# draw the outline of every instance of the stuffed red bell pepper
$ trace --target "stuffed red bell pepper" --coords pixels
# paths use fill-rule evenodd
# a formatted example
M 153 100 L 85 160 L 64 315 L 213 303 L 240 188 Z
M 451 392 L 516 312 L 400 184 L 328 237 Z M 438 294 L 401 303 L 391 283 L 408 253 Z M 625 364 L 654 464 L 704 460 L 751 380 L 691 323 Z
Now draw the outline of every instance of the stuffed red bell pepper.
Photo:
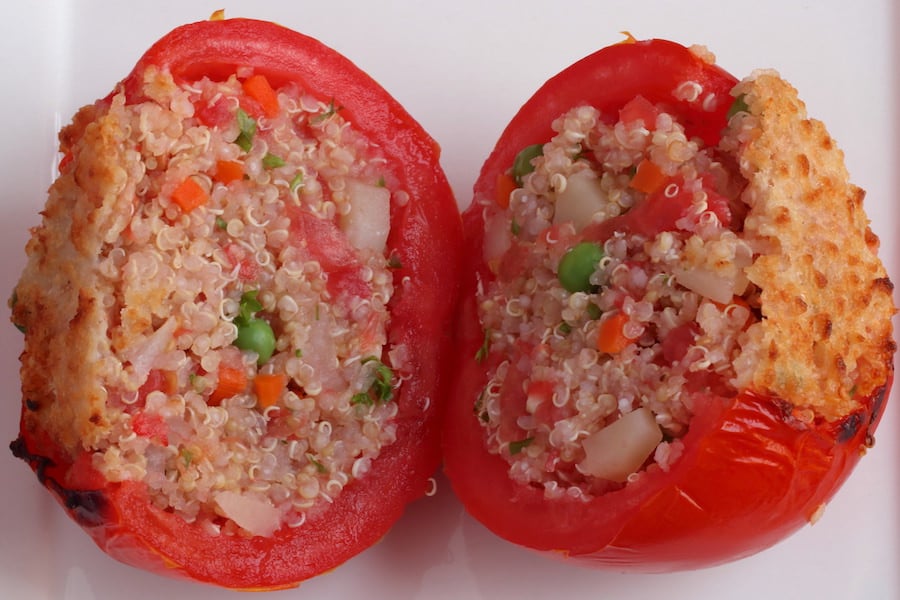
M 387 92 L 345 58 L 315 40 L 271 23 L 233 18 L 179 26 L 151 47 L 109 96 L 80 110 L 60 135 L 61 171 L 27 247 L 28 263 L 11 299 L 13 321 L 23 330 L 21 435 L 11 446 L 102 549 L 121 561 L 157 572 L 235 588 L 264 589 L 286 587 L 339 565 L 383 537 L 410 501 L 425 494 L 440 458 L 438 418 L 447 382 L 445 322 L 453 309 L 461 235 L 458 210 L 439 163 L 439 147 Z
M 740 82 L 717 66 L 708 51 L 659 40 L 631 42 L 603 49 L 568 68 L 542 86 L 511 121 L 484 166 L 463 219 L 467 238 L 461 317 L 462 340 L 454 399 L 449 408 L 444 439 L 446 473 L 469 512 L 495 533 L 518 544 L 625 570 L 664 571 L 713 565 L 758 552 L 815 519 L 870 445 L 892 380 L 892 285 L 877 257 L 878 242 L 862 209 L 863 191 L 849 182 L 842 155 L 821 122 L 809 118 L 795 90 L 774 72 L 760 71 Z

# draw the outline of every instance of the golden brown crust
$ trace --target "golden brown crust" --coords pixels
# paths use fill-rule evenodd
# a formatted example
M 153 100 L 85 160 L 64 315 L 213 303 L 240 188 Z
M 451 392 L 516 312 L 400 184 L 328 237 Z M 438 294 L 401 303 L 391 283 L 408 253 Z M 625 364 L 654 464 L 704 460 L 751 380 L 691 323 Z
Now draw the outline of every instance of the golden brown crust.
M 763 320 L 748 330 L 742 355 L 736 363 L 738 387 L 777 395 L 799 407 L 811 408 L 829 420 L 839 419 L 858 407 L 858 400 L 869 395 L 888 380 L 895 346 L 892 336 L 892 286 L 877 255 L 878 239 L 872 232 L 863 209 L 864 191 L 850 183 L 841 152 L 821 122 L 807 117 L 805 105 L 798 98 L 796 90 L 772 71 L 758 72 L 739 84 L 734 93 L 742 94 L 751 114 L 731 120 L 732 133 L 738 137 L 740 169 L 749 183 L 743 197 L 750 208 L 745 224 L 745 237 L 760 254 L 746 274 L 760 289 Z
M 110 283 L 99 276 L 96 268 L 102 243 L 121 234 L 130 215 L 134 194 L 123 166 L 127 164 L 125 138 L 114 110 L 107 114 L 104 108 L 89 105 L 80 111 L 73 123 L 60 133 L 61 149 L 73 153 L 75 167 L 62 174 L 50 189 L 42 224 L 34 229 L 26 248 L 28 262 L 16 289 L 16 302 L 13 308 L 13 321 L 26 329 L 25 346 L 21 358 L 22 397 L 29 409 L 24 412 L 23 425 L 27 430 L 47 434 L 73 456 L 80 448 L 95 444 L 108 424 L 105 409 L 108 391 L 103 385 L 111 370 L 121 369 L 121 363 L 111 360 L 107 332 L 110 315 L 103 302 L 113 292 Z M 122 110 L 121 101 L 114 109 Z

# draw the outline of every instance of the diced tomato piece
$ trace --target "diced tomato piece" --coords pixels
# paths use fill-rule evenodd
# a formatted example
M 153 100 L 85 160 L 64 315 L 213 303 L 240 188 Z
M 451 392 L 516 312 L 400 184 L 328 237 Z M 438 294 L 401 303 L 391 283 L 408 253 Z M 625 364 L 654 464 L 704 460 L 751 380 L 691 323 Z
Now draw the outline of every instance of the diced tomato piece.
M 239 266 L 238 276 L 241 281 L 252 281 L 256 280 L 259 270 L 259 266 L 254 258 L 246 248 L 236 243 L 230 243 L 225 248 L 225 253 L 231 261 L 232 267 Z
M 161 391 L 167 394 L 171 394 L 175 392 L 177 387 L 177 379 L 176 374 L 172 371 L 157 369 L 151 369 L 148 374 L 147 379 L 144 383 L 138 390 L 138 399 L 136 403 L 137 406 L 143 406 L 148 394 L 154 391 Z
M 291 225 L 292 238 L 311 258 L 319 263 L 327 278 L 326 286 L 329 292 L 336 297 L 343 295 L 365 298 L 370 297 L 371 291 L 361 274 L 361 265 L 353 248 L 343 233 L 334 222 L 319 218 L 307 211 L 297 209 L 292 212 Z
M 619 110 L 619 117 L 620 121 L 626 124 L 636 121 L 641 121 L 644 127 L 649 130 L 654 130 L 656 126 L 656 119 L 660 112 L 656 106 L 641 95 L 638 95 Z
M 723 227 L 729 227 L 732 220 L 732 216 L 731 203 L 729 199 L 715 190 L 712 176 L 707 174 L 702 177 L 704 191 L 707 193 L 707 202 L 708 210 L 712 211 L 718 218 Z
M 527 266 L 533 259 L 534 254 L 530 245 L 519 243 L 514 241 L 508 250 L 501 257 L 497 269 L 498 277 L 502 280 L 509 281 L 519 276 L 524 276 L 528 273 Z
M 675 177 L 665 186 L 653 193 L 626 215 L 632 215 L 633 220 L 631 227 L 633 232 L 650 238 L 664 231 L 672 231 L 678 229 L 676 222 L 684 216 L 691 208 L 694 196 L 693 192 L 685 189 L 684 180 L 680 177 Z
M 234 121 L 235 117 L 234 111 L 230 108 L 228 102 L 223 98 L 219 98 L 211 102 L 204 98 L 202 98 L 195 102 L 195 116 L 199 119 L 201 123 L 209 127 L 223 127 Z
M 567 404 L 562 407 L 556 406 L 553 401 L 554 390 L 555 386 L 552 381 L 542 380 L 537 380 L 530 383 L 527 390 L 527 396 L 529 400 L 540 400 L 533 412 L 535 418 L 539 423 L 544 424 L 551 425 L 572 415 L 573 411 L 572 407 Z
M 525 438 L 525 433 L 518 423 L 518 417 L 526 415 L 526 397 L 522 393 L 522 387 L 525 376 L 519 369 L 511 367 L 502 384 L 499 400 L 502 418 L 498 428 L 498 434 L 501 439 L 509 441 Z
M 168 445 L 168 436 L 167 438 L 168 427 L 163 417 L 157 414 L 147 414 L 143 412 L 139 412 L 132 417 L 132 429 L 138 436 L 150 438 L 164 445 Z
M 585 238 L 603 242 L 617 232 L 641 235 L 649 239 L 664 231 L 673 231 L 678 229 L 676 222 L 688 213 L 693 203 L 693 192 L 685 189 L 683 177 L 673 177 L 668 184 L 645 198 L 625 214 L 611 218 L 599 223 L 588 225 L 584 230 Z
M 699 329 L 698 325 L 692 321 L 683 324 L 671 330 L 661 341 L 661 349 L 663 357 L 668 363 L 674 363 L 680 361 L 685 355 L 689 347 L 693 344 Z

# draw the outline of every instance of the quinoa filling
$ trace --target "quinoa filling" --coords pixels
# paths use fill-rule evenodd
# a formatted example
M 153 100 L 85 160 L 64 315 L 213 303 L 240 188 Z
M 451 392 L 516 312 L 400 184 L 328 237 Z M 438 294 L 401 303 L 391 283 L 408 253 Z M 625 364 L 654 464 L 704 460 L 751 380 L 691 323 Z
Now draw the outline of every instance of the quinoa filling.
M 488 449 L 506 459 L 512 480 L 543 488 L 546 497 L 587 498 L 620 488 L 650 469 L 668 470 L 678 459 L 695 404 L 711 396 L 734 396 L 734 361 L 741 349 L 742 332 L 759 319 L 758 291 L 743 272 L 753 261 L 753 251 L 741 235 L 747 208 L 739 196 L 747 183 L 723 148 L 704 147 L 700 140 L 687 138 L 683 126 L 661 108 L 638 96 L 615 115 L 603 114 L 591 106 L 574 107 L 552 123 L 555 136 L 547 143 L 522 149 L 510 170 L 498 179 L 496 198 L 484 204 L 484 258 L 494 277 L 482 284 L 477 301 L 485 338 L 476 358 L 487 366 L 488 382 L 475 403 L 475 412 L 484 427 Z
M 105 244 L 96 267 L 112 292 L 106 297 L 111 348 L 122 364 L 106 381 L 109 430 L 95 447 L 94 464 L 108 480 L 146 482 L 153 505 L 202 524 L 210 533 L 268 536 L 283 526 L 297 527 L 322 512 L 351 481 L 364 477 L 381 450 L 395 440 L 396 394 L 405 368 L 403 347 L 388 347 L 389 305 L 393 292 L 392 260 L 387 249 L 391 205 L 403 204 L 409 196 L 394 183 L 380 151 L 344 119 L 337 100 L 316 98 L 292 82 L 274 89 L 266 78 L 242 68 L 225 81 L 202 80 L 178 86 L 169 73 L 148 69 L 144 85 L 146 101 L 126 106 L 123 94 L 114 97 L 103 119 L 117 119 L 129 154 L 125 165 L 135 198 L 121 235 Z

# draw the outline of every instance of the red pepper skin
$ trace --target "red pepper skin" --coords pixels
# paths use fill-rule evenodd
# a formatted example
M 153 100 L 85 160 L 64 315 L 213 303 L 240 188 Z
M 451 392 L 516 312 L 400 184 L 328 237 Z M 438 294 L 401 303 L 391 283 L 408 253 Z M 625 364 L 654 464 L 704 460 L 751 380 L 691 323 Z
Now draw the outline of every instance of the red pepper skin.
M 664 105 L 687 125 L 688 132 L 715 143 L 725 123 L 735 79 L 717 67 L 706 63 L 683 47 L 668 41 L 655 40 L 606 47 L 553 77 L 528 100 L 505 129 L 476 182 L 473 205 L 463 213 L 466 241 L 458 329 L 459 333 L 456 387 L 446 415 L 443 441 L 445 473 L 469 514 L 507 541 L 556 556 L 622 571 L 663 572 L 709 567 L 753 554 L 773 545 L 815 518 L 870 446 L 892 382 L 892 376 L 853 413 L 834 423 L 819 419 L 806 424 L 794 417 L 790 403 L 744 391 L 732 399 L 709 395 L 704 408 L 698 409 L 683 440 L 685 451 L 667 473 L 657 469 L 645 472 L 637 484 L 588 500 L 546 501 L 542 489 L 516 484 L 508 477 L 508 462 L 484 448 L 484 431 L 472 406 L 486 385 L 488 363 L 474 360 L 484 340 L 475 302 L 477 286 L 494 278 L 483 258 L 484 235 L 483 204 L 494 201 L 497 178 L 510 167 L 517 152 L 530 144 L 545 142 L 551 138 L 550 122 L 570 108 L 585 101 L 613 115 L 637 94 Z M 679 81 L 694 80 L 703 86 L 699 104 L 675 100 L 671 94 Z M 702 100 L 709 93 L 714 94 L 713 111 L 703 111 Z
M 399 404 L 397 441 L 382 451 L 366 477 L 347 485 L 326 513 L 296 529 L 282 528 L 272 537 L 213 536 L 182 519 L 152 506 L 143 483 L 110 483 L 90 467 L 86 455 L 72 460 L 42 433 L 24 428 L 10 448 L 33 468 L 41 481 L 103 550 L 120 561 L 161 574 L 234 588 L 256 590 L 285 588 L 335 567 L 382 539 L 409 502 L 430 491 L 429 479 L 440 464 L 440 416 L 448 381 L 448 335 L 446 326 L 455 306 L 461 238 L 460 219 L 454 197 L 439 163 L 439 146 L 388 93 L 350 61 L 318 41 L 272 23 L 242 19 L 200 22 L 179 27 L 152 45 L 121 84 L 129 103 L 141 102 L 140 83 L 147 67 L 169 68 L 177 83 L 201 77 L 225 78 L 239 66 L 251 66 L 275 86 L 288 81 L 300 82 L 305 90 L 326 103 L 333 98 L 347 120 L 383 149 L 390 174 L 411 197 L 404 207 L 392 207 L 388 253 L 394 258 L 396 290 L 390 306 L 389 344 L 411 348 L 412 372 L 392 400 Z M 399 284 L 408 277 L 413 285 Z

